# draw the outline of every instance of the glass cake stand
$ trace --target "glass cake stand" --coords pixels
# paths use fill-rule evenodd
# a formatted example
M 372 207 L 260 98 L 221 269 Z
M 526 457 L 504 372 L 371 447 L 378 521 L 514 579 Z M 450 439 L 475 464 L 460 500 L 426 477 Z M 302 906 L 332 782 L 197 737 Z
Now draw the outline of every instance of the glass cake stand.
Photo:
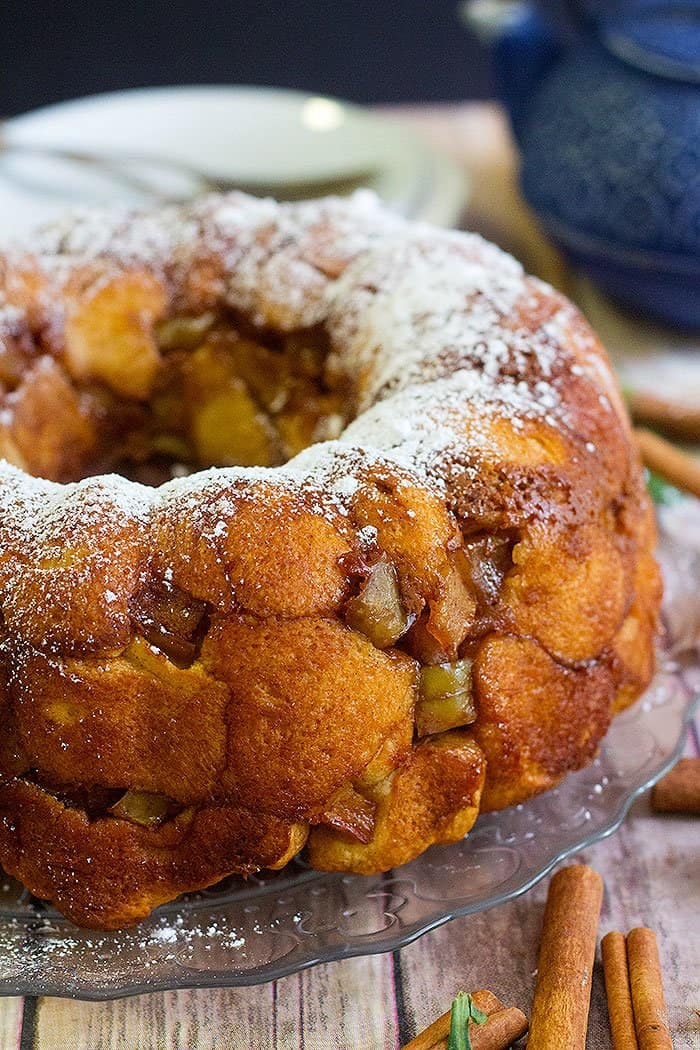
M 653 683 L 642 699 L 616 719 L 592 765 L 566 778 L 561 786 L 523 805 L 480 817 L 468 838 L 454 845 L 432 848 L 411 863 L 383 875 L 364 877 L 314 872 L 297 859 L 282 872 L 248 879 L 231 878 L 211 889 L 162 907 L 136 929 L 106 934 L 80 929 L 27 895 L 13 879 L 0 884 L 0 994 L 69 996 L 96 1000 L 176 988 L 254 985 L 324 962 L 394 950 L 454 917 L 487 909 L 525 892 L 563 859 L 617 830 L 634 800 L 677 761 L 700 690 L 700 614 L 697 591 L 700 580 L 700 521 L 697 504 L 683 501 L 659 510 L 661 533 L 659 551 L 666 584 L 665 608 L 666 642 Z

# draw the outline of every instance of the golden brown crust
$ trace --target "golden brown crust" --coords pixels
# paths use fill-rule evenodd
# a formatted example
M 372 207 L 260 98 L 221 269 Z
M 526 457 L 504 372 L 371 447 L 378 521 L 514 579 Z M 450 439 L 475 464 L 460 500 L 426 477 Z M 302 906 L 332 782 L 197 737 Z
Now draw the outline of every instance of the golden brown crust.
M 0 452 L 9 462 L 0 464 L 0 863 L 38 895 L 51 899 L 76 922 L 111 928 L 137 921 L 159 903 L 225 876 L 283 864 L 307 841 L 311 863 L 336 870 L 379 872 L 468 832 L 479 811 L 520 802 L 591 759 L 614 713 L 638 697 L 651 677 L 660 585 L 653 554 L 654 524 L 629 426 L 604 351 L 576 308 L 480 238 L 403 224 L 363 198 L 286 207 L 233 195 L 150 216 L 89 219 L 42 234 L 32 247 L 0 257 Z M 274 469 L 217 469 L 149 489 L 114 476 L 86 477 L 130 457 L 144 466 L 164 452 L 200 463 L 289 463 Z M 426 700 L 431 664 L 458 684 L 437 697 L 439 733 L 418 739 L 414 709 Z M 337 441 L 315 443 L 340 418 L 349 424 Z
M 165 795 L 185 806 L 206 801 L 216 794 L 222 769 L 226 763 L 226 717 L 230 699 L 228 689 L 198 666 L 182 670 L 140 638 L 136 638 L 117 656 L 102 658 L 92 656 L 59 660 L 36 651 L 28 653 L 18 668 L 13 688 L 13 712 L 19 736 L 30 745 L 32 763 L 47 784 L 71 785 L 85 783 L 85 771 L 90 770 L 90 785 L 107 787 L 124 786 Z
M 25 881 L 38 896 L 57 900 L 67 916 L 80 924 L 109 930 L 141 920 L 152 908 L 183 892 L 204 887 L 226 876 L 232 869 L 244 873 L 275 866 L 281 858 L 289 859 L 304 843 L 299 826 L 231 805 L 209 804 L 193 812 L 188 810 L 156 831 L 109 817 L 91 820 L 79 809 L 71 808 L 25 780 L 12 780 L 0 786 L 0 847 L 6 868 L 22 873 Z
M 380 652 L 370 641 L 336 621 L 308 618 L 289 620 L 230 617 L 213 623 L 202 651 L 202 665 L 230 687 L 227 763 L 221 777 L 223 790 L 249 807 L 291 818 L 315 812 L 346 782 L 357 779 L 385 740 L 413 709 L 416 676 L 413 661 L 400 652 Z
M 324 870 L 354 871 L 365 875 L 399 866 L 434 844 L 457 841 L 467 834 L 477 817 L 486 768 L 483 753 L 468 733 L 454 730 L 436 737 L 427 738 L 412 749 L 403 764 L 369 794 L 377 806 L 373 838 L 366 844 L 330 827 L 315 828 L 310 839 L 309 858 L 312 865 Z
M 475 662 L 479 715 L 473 734 L 487 757 L 487 778 L 482 804 L 482 809 L 500 809 L 556 785 L 565 773 L 578 768 L 594 757 L 599 742 L 609 725 L 612 684 L 610 672 L 601 662 L 572 669 L 561 666 L 532 639 L 494 634 L 483 641 Z

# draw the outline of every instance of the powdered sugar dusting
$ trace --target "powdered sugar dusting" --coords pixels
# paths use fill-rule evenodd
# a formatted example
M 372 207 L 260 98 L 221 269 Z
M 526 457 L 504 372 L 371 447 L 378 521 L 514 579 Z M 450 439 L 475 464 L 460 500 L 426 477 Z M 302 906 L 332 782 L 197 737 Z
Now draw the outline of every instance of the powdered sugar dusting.
M 333 289 L 334 301 L 328 324 L 336 342 L 339 363 L 352 373 L 362 369 L 366 376 L 360 394 L 360 408 L 372 403 L 380 392 L 398 385 L 429 379 L 466 362 L 496 380 L 512 354 L 516 334 L 505 326 L 524 291 L 523 269 L 514 260 L 474 235 L 447 233 L 416 228 L 385 238 L 380 245 L 351 264 Z M 546 347 L 531 341 L 516 348 L 521 355 L 539 352 L 539 364 L 543 372 L 547 370 Z
M 282 330 L 309 327 L 323 320 L 326 310 L 324 299 L 328 277 L 336 276 L 349 261 L 383 235 L 401 224 L 401 220 L 381 208 L 374 194 L 360 190 L 350 199 L 331 198 L 291 205 L 237 193 L 206 197 L 183 207 L 170 207 L 149 213 L 91 210 L 70 213 L 61 221 L 37 232 L 31 243 L 14 246 L 7 255 L 11 262 L 25 257 L 27 252 L 39 259 L 45 275 L 60 286 L 77 267 L 108 266 L 145 268 L 167 281 L 176 305 L 187 293 L 192 269 L 202 264 L 217 274 L 216 294 L 219 301 L 248 314 L 255 322 L 274 325 Z
M 62 283 L 78 265 L 98 275 L 106 266 L 146 268 L 164 282 L 173 309 L 190 298 L 192 272 L 204 261 L 217 278 L 209 282 L 207 295 L 246 313 L 253 321 L 289 330 L 325 323 L 331 340 L 330 370 L 347 378 L 359 414 L 338 440 L 315 444 L 281 468 L 211 470 L 173 480 L 155 491 L 113 476 L 62 486 L 34 479 L 5 464 L 0 472 L 0 511 L 18 549 L 23 545 L 41 559 L 62 542 L 70 528 L 103 537 L 106 558 L 115 519 L 136 520 L 144 525 L 175 507 L 197 524 L 204 539 L 217 544 L 241 500 L 261 498 L 261 485 L 272 508 L 275 490 L 296 493 L 306 507 L 333 520 L 347 514 L 369 471 L 385 471 L 445 496 L 449 464 L 489 453 L 494 425 L 505 420 L 516 431 L 530 418 L 557 431 L 569 425 L 555 379 L 568 359 L 565 338 L 569 317 L 562 313 L 536 331 L 521 329 L 517 313 L 532 294 L 532 283 L 513 259 L 475 235 L 445 232 L 404 221 L 381 208 L 373 196 L 362 191 L 351 198 L 282 205 L 236 193 L 144 215 L 87 213 L 37 233 L 31 245 L 8 252 L 6 266 L 30 254 L 59 299 Z M 585 369 L 606 396 L 612 381 L 591 346 L 582 343 L 566 367 Z M 0 341 L 29 324 L 19 306 L 0 301 Z

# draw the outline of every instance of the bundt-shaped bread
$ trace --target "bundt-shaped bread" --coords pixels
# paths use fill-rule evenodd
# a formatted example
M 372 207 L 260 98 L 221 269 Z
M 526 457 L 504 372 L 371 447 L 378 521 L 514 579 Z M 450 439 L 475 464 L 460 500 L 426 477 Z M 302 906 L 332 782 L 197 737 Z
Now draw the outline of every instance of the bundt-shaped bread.
M 0 864 L 78 923 L 110 929 L 138 921 L 159 903 L 232 874 L 282 866 L 305 845 L 311 866 L 371 873 L 402 864 L 431 845 L 464 837 L 480 811 L 523 801 L 592 759 L 614 713 L 632 702 L 650 679 L 659 595 L 651 512 L 629 426 L 603 348 L 574 306 L 499 250 L 474 236 L 410 224 L 388 214 L 368 195 L 287 206 L 234 194 L 152 214 L 88 215 L 47 231 L 0 257 L 0 584 L 2 647 L 0 750 Z

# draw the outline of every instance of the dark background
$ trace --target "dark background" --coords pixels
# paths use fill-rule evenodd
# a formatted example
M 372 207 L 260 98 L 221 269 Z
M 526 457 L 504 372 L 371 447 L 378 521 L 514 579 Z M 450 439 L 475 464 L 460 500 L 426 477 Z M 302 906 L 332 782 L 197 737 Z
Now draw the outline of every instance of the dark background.
M 188 83 L 265 84 L 329 93 L 361 102 L 395 102 L 482 97 L 490 93 L 487 57 L 459 19 L 456 0 L 406 0 L 396 3 L 379 0 L 290 0 L 286 3 L 256 0 L 93 0 L 0 0 L 0 115 L 7 116 L 40 105 L 81 95 L 136 86 Z

